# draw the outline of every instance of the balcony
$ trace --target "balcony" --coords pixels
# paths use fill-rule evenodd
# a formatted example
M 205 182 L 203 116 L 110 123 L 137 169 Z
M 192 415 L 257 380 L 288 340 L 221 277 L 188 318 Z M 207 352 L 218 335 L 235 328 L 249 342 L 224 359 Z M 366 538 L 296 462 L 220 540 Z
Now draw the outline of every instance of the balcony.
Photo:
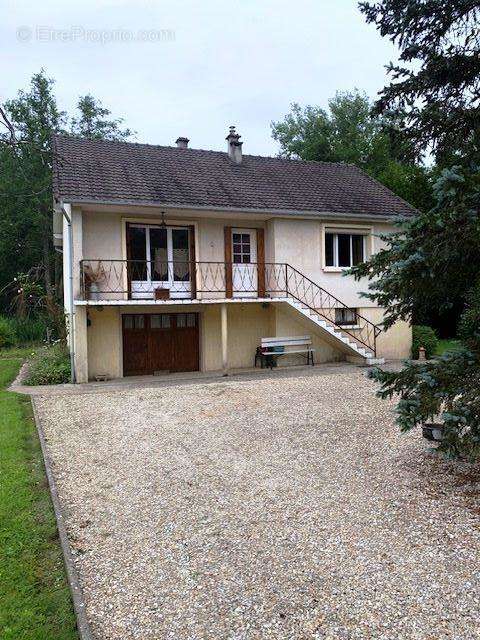
M 255 263 L 195 262 L 157 262 L 134 260 L 96 260 L 82 260 L 80 264 L 80 296 L 82 300 L 92 301 L 107 300 L 175 300 L 188 299 L 195 300 L 235 298 L 257 298 L 286 296 L 287 265 L 278 263 L 261 264 Z

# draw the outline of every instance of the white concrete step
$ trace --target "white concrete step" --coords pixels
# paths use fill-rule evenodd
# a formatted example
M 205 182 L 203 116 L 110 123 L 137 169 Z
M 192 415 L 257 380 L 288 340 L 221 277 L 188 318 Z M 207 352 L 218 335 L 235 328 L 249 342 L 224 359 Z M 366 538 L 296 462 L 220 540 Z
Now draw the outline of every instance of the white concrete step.
M 383 363 L 384 359 L 374 357 L 372 352 L 356 343 L 348 334 L 344 333 L 334 325 L 330 324 L 325 320 L 316 312 L 311 309 L 306 305 L 296 300 L 287 298 L 286 301 L 300 313 L 311 321 L 321 329 L 326 331 L 333 337 L 351 350 L 351 355 L 346 358 L 352 361 L 355 361 L 366 366 L 371 366 Z

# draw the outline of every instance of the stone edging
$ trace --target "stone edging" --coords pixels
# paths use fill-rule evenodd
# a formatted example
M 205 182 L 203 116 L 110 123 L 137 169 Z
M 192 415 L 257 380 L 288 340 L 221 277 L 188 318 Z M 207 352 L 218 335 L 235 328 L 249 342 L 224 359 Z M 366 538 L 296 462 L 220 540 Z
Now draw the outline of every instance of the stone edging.
M 60 542 L 63 554 L 69 586 L 71 591 L 79 636 L 80 640 L 95 640 L 86 616 L 84 599 L 79 580 L 78 574 L 74 564 L 71 548 L 68 539 L 67 532 L 56 486 L 51 466 L 51 461 L 47 449 L 46 442 L 42 426 L 33 397 L 31 397 L 32 408 L 43 455 L 46 474 L 48 482 L 56 519 Z

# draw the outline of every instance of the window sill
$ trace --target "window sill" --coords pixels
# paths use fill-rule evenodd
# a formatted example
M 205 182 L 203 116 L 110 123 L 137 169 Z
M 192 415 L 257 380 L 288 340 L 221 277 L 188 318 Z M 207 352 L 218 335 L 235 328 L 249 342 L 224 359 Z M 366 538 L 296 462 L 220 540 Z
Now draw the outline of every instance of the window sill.
M 336 273 L 340 273 L 344 272 L 349 269 L 351 268 L 349 267 L 328 267 L 326 266 L 322 268 L 324 272 Z
M 357 330 L 361 328 L 360 325 L 342 324 L 338 325 L 340 328 L 348 330 Z

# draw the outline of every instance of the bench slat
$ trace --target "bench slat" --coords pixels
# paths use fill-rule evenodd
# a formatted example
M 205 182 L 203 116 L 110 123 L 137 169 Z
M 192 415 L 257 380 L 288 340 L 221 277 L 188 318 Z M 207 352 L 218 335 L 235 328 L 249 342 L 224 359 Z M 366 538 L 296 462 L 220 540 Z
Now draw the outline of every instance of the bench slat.
M 311 336 L 307 335 L 308 336 L 301 336 L 279 337 L 273 337 L 263 338 L 261 339 L 262 343 L 266 345 L 271 342 L 284 342 L 282 343 L 293 341 L 304 340 L 311 341 Z
M 287 348 L 285 347 L 300 346 L 307 346 L 311 345 L 311 340 L 299 340 L 293 341 L 288 342 L 282 341 L 270 342 L 266 344 L 262 342 L 261 346 L 263 349 L 267 348 L 278 347 L 282 347 Z
M 303 346 L 307 347 L 307 346 L 311 345 L 311 341 L 297 341 L 299 342 L 283 343 L 271 343 L 266 345 L 262 345 L 262 349 L 266 349 L 276 347 L 284 347 L 284 348 L 288 347 Z
M 279 352 L 269 351 L 265 351 L 264 350 L 263 355 L 268 355 L 283 356 L 300 353 L 308 353 L 315 352 L 315 349 L 311 348 L 306 348 L 308 349 L 296 350 Z

